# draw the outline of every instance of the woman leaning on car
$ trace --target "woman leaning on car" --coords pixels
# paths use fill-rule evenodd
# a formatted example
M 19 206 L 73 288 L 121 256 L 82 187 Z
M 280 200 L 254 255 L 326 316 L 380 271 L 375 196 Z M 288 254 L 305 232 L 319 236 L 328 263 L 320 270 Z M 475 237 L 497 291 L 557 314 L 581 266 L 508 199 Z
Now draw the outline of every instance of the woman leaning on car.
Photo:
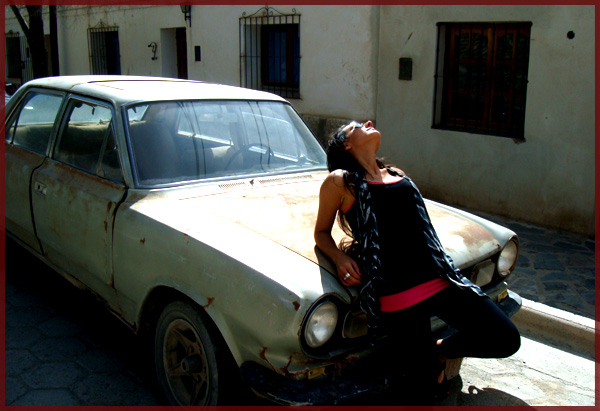
M 444 250 L 432 225 L 421 195 L 415 184 L 402 170 L 384 165 L 376 156 L 382 136 L 369 120 L 363 124 L 354 121 L 342 127 L 330 138 L 327 149 L 329 174 L 321 185 L 318 215 L 315 230 L 316 245 L 335 263 L 340 281 L 346 286 L 360 285 L 360 305 L 367 314 L 370 339 L 375 340 L 386 333 L 391 339 L 395 356 L 390 361 L 390 378 L 392 382 L 408 384 L 408 389 L 424 399 L 442 400 L 449 393 L 445 370 L 445 360 L 464 357 L 503 358 L 513 354 L 520 348 L 520 335 L 513 323 L 480 288 L 462 276 Z M 433 341 L 430 318 L 434 314 L 458 331 L 449 337 Z M 342 229 L 353 239 L 338 247 L 330 234 L 337 215 Z

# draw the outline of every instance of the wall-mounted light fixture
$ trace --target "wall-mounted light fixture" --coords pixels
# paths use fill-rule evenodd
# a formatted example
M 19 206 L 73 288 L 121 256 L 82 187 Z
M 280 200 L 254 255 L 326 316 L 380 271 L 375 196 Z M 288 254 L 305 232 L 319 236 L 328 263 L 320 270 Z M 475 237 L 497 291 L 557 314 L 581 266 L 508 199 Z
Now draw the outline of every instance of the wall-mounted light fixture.
M 157 60 L 156 54 L 157 50 L 157 44 L 156 42 L 152 42 L 147 46 L 150 48 L 151 48 L 153 55 L 152 60 Z
M 191 5 L 181 5 L 181 10 L 184 15 L 185 21 L 188 21 L 189 19 L 190 26 L 191 28 Z

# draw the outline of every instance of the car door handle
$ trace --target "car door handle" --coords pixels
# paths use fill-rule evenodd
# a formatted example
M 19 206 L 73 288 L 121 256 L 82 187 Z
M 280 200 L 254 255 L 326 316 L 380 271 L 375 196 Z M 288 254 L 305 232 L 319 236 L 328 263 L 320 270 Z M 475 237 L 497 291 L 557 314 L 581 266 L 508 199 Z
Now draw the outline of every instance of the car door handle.
M 38 194 L 43 195 L 41 196 L 46 196 L 47 187 L 43 184 L 38 182 L 35 182 L 34 185 L 34 191 Z

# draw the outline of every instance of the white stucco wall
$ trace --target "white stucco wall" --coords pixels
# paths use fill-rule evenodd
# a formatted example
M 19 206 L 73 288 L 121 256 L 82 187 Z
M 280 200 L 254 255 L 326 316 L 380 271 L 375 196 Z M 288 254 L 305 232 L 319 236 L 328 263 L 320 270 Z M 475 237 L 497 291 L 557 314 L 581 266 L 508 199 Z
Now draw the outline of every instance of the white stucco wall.
M 374 6 L 294 6 L 280 5 L 274 6 L 280 13 L 291 14 L 294 10 L 301 16 L 300 31 L 301 62 L 300 75 L 300 99 L 290 100 L 300 113 L 331 117 L 360 118 L 371 118 L 375 116 L 375 98 L 377 63 L 378 10 Z M 194 6 L 192 10 L 193 23 L 191 36 L 195 45 L 202 45 L 202 63 L 190 62 L 190 77 L 227 84 L 240 85 L 239 19 L 244 11 L 248 16 L 260 9 L 261 5 L 249 6 Z
M 75 6 L 59 6 L 57 15 L 60 75 L 90 74 L 88 39 L 88 28 L 97 27 L 101 21 L 105 25 L 119 27 L 119 41 L 121 57 L 121 74 L 134 74 L 158 76 L 162 75 L 162 69 L 161 60 L 151 60 L 152 55 L 151 50 L 148 46 L 152 41 L 159 43 L 158 55 L 161 51 L 160 44 L 160 28 L 184 27 L 183 15 L 178 6 Z M 23 33 L 8 5 L 5 7 L 5 32 L 11 30 Z M 49 26 L 47 8 L 45 8 L 44 19 L 44 31 L 49 34 Z M 23 17 L 28 22 L 26 10 L 22 10 Z
M 410 173 L 427 196 L 457 205 L 497 213 L 532 222 L 590 234 L 594 232 L 595 76 L 595 31 L 593 6 L 369 6 L 277 5 L 278 12 L 300 14 L 301 60 L 300 99 L 290 100 L 300 113 L 312 116 L 317 124 L 322 118 L 363 120 L 374 119 L 384 138 L 380 154 Z M 437 22 L 532 21 L 525 132 L 526 143 L 515 144 L 512 139 L 432 129 L 437 32 Z M 177 6 L 60 6 L 58 23 L 61 74 L 90 74 L 87 29 L 100 23 L 119 26 L 122 74 L 173 75 L 174 54 L 171 28 L 186 27 L 189 78 L 234 85 L 240 85 L 239 17 L 255 13 L 263 5 L 192 5 L 191 28 Z M 398 80 L 398 61 L 401 56 L 413 58 L 413 80 Z M 8 6 L 5 6 L 5 30 L 21 31 Z M 151 60 L 150 42 L 158 43 L 157 60 Z M 201 46 L 202 61 L 194 62 L 194 46 Z M 575 39 L 567 39 L 567 31 L 575 32 Z
M 446 202 L 538 223 L 589 234 L 593 233 L 595 184 L 594 69 L 595 41 L 594 6 L 382 6 L 377 124 L 384 137 L 380 153 L 412 175 L 426 195 Z M 532 21 L 525 132 L 526 143 L 518 144 L 507 138 L 432 129 L 437 31 L 436 22 Z M 411 57 L 413 61 L 413 81 L 398 80 L 398 62 L 400 57 Z M 575 32 L 574 40 L 567 39 L 567 31 Z
M 183 15 L 178 7 L 166 6 L 106 6 L 102 7 L 74 6 L 70 9 L 61 8 L 59 14 L 59 41 L 61 74 L 90 74 L 87 28 L 98 26 L 101 20 L 106 25 L 119 27 L 119 42 L 121 57 L 121 74 L 126 74 L 162 76 L 162 61 L 160 57 L 162 50 L 160 28 L 184 27 Z M 152 60 L 152 52 L 148 45 L 155 41 L 158 45 L 157 54 L 158 60 Z
M 313 6 L 304 8 L 301 29 L 302 64 L 301 85 L 302 101 L 293 102 L 301 113 L 333 117 L 355 118 L 363 120 L 375 117 L 376 101 L 378 39 L 379 25 L 378 6 Z
M 188 78 L 240 86 L 239 18 L 245 13 L 250 15 L 261 9 L 263 5 L 192 5 L 191 27 L 186 23 L 178 6 L 60 6 L 58 15 L 60 59 L 61 74 L 90 74 L 87 29 L 98 25 L 100 21 L 111 26 L 118 25 L 122 74 L 153 75 L 172 75 L 172 69 L 163 68 L 165 53 L 161 28 L 187 27 Z M 375 117 L 379 20 L 379 6 L 359 6 L 279 5 L 274 8 L 284 14 L 292 14 L 294 9 L 301 17 L 300 33 L 301 38 L 300 99 L 291 100 L 297 110 L 303 113 L 329 117 L 367 119 Z M 16 31 L 21 31 L 12 15 L 10 9 L 6 7 L 6 31 L 13 27 Z M 154 41 L 158 44 L 157 60 L 151 60 L 152 54 L 148 44 Z M 194 46 L 201 46 L 201 62 L 194 61 Z

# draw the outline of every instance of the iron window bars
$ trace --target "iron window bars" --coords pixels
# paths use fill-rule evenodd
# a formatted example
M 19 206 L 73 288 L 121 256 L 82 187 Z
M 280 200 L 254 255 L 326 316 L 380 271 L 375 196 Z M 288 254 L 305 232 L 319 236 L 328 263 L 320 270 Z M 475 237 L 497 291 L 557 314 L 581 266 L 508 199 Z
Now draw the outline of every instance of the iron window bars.
M 18 79 L 21 84 L 33 79 L 33 69 L 27 40 L 25 36 L 22 36 L 18 33 L 9 32 L 5 34 L 6 72 L 7 79 Z
M 275 93 L 285 98 L 300 98 L 300 15 L 292 8 L 292 14 L 283 14 L 271 7 L 266 6 L 247 16 L 245 11 L 239 21 L 240 59 L 240 85 L 243 87 Z
M 106 26 L 101 21 L 98 27 L 88 28 L 88 42 L 91 74 L 100 74 L 121 75 L 120 50 L 119 45 L 118 26 Z

